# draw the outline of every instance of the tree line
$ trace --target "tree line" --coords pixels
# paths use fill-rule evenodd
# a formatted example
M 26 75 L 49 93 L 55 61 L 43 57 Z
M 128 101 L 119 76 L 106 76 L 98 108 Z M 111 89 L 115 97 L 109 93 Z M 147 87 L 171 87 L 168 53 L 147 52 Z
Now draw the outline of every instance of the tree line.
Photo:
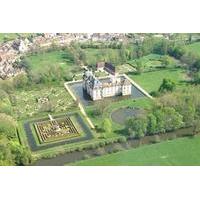
M 16 121 L 12 116 L 12 108 L 10 100 L 9 95 L 5 90 L 0 89 L 0 139 L 0 165 L 27 165 L 31 163 L 32 159 L 30 151 L 28 148 L 22 146 L 19 142 L 17 133 L 18 125 Z
M 125 130 L 130 137 L 134 137 L 138 138 L 142 137 L 146 135 L 151 135 L 163 133 L 176 130 L 177 129 L 185 127 L 194 127 L 194 132 L 197 133 L 200 131 L 200 96 L 199 94 L 200 90 L 200 86 L 181 90 L 175 92 L 167 93 L 156 100 L 153 106 L 147 113 L 142 115 L 135 118 L 132 118 L 127 121 Z

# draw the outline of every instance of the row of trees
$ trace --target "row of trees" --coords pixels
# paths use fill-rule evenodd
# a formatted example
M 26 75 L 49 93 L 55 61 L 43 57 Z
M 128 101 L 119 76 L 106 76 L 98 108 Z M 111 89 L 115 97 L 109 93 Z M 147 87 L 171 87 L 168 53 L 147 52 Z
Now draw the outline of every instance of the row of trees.
M 175 130 L 183 126 L 183 117 L 173 108 L 168 107 L 164 107 L 162 108 L 157 108 L 151 112 L 151 113 L 146 116 L 141 116 L 136 118 L 132 118 L 127 121 L 126 125 L 126 129 L 129 135 L 129 136 L 138 138 L 142 137 L 147 134 L 151 135 L 160 133 L 164 133 L 170 131 Z
M 30 151 L 26 148 L 21 146 L 19 143 L 17 134 L 17 130 L 18 126 L 16 121 L 12 116 L 13 112 L 9 94 L 4 90 L 1 87 L 0 92 L 0 165 L 26 165 L 30 163 L 32 159 Z

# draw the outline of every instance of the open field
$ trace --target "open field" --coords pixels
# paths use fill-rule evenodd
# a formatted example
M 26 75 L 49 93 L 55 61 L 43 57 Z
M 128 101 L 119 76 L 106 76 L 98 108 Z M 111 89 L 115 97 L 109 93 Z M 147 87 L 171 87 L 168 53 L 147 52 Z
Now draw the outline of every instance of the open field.
M 128 63 L 132 65 L 133 67 L 136 66 L 136 61 L 140 61 L 144 68 L 143 71 L 145 72 L 154 70 L 158 69 L 163 68 L 162 60 L 163 56 L 164 55 L 154 54 L 149 54 L 149 55 L 141 57 L 141 58 L 128 61 Z M 170 63 L 170 67 L 179 66 L 180 64 L 180 62 L 174 58 L 168 56 L 168 58 L 171 64 Z
M 42 71 L 43 67 L 45 69 L 48 67 L 58 67 L 58 66 L 69 70 L 69 72 L 74 69 L 77 68 L 81 68 L 75 65 L 72 57 L 66 49 L 64 50 L 56 50 L 48 52 L 42 52 L 28 56 L 26 59 L 30 66 L 30 69 L 34 71 Z
M 150 72 L 143 73 L 138 75 L 133 74 L 129 74 L 129 78 L 130 77 L 143 88 L 147 91 L 149 92 L 158 90 L 164 78 L 170 79 L 176 83 L 177 85 L 177 87 L 181 87 L 185 85 L 187 83 L 183 82 L 186 81 L 186 75 L 187 77 L 185 70 L 184 70 L 180 68 L 172 68 L 168 69 L 163 69 Z
M 113 62 L 118 60 L 119 56 L 119 49 L 113 49 L 109 48 L 101 49 L 87 48 L 82 50 L 85 52 L 86 58 L 87 63 L 91 64 L 95 64 L 100 61 L 104 61 L 104 60 L 106 61 Z
M 192 52 L 200 56 L 200 42 L 196 42 L 189 45 L 186 45 L 186 48 L 187 50 Z
M 181 138 L 174 140 L 146 146 L 140 147 L 141 148 L 127 150 L 112 154 L 81 161 L 74 164 L 76 165 L 87 166 L 98 166 L 105 165 L 109 166 L 116 165 L 130 165 L 128 166 L 137 165 L 165 165 L 171 165 L 175 166 L 184 165 L 184 166 L 191 165 L 200 165 L 200 156 L 199 158 L 200 150 L 199 148 L 200 144 L 200 136 L 192 138 Z

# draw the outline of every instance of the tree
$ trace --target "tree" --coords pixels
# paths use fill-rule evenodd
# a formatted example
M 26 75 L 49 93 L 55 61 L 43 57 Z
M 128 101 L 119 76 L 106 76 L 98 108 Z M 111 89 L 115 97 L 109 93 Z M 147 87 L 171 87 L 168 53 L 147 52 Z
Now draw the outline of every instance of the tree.
M 135 63 L 136 65 L 137 74 L 141 74 L 143 72 L 144 66 L 144 65 L 141 59 L 137 59 Z
M 192 66 L 193 70 L 198 71 L 200 70 L 200 59 L 197 59 Z
M 165 126 L 164 117 L 164 113 L 161 109 L 155 108 L 154 107 L 153 113 L 156 118 L 156 124 L 157 124 L 156 128 L 155 133 L 164 133 L 165 131 Z
M 185 102 L 183 103 L 179 103 L 179 106 L 177 108 L 178 112 L 183 116 L 183 121 L 186 127 L 193 125 L 195 118 L 196 113 L 195 106 L 194 104 L 193 106 L 193 102 Z
M 192 75 L 194 85 L 195 84 L 200 84 L 200 72 L 193 72 Z
M 106 118 L 103 120 L 102 127 L 105 133 L 109 133 L 108 134 L 112 132 L 112 125 L 109 119 L 107 118 Z
M 27 148 L 22 147 L 18 142 L 16 142 L 12 141 L 11 143 L 10 141 L 10 145 L 11 153 L 12 153 L 14 157 L 14 161 L 16 165 L 27 165 L 31 163 L 32 161 L 32 157 L 29 149 Z
M 2 113 L 0 113 L 0 135 L 6 136 L 8 139 L 13 138 L 17 137 L 16 136 L 16 130 L 17 124 L 15 120 L 10 116 L 6 114 Z
M 159 92 L 163 92 L 162 93 L 164 92 L 171 91 L 171 92 L 175 89 L 176 85 L 172 80 L 168 79 L 165 79 L 164 77 L 162 84 L 160 85 Z
M 3 166 L 14 165 L 13 156 L 9 147 L 9 142 L 8 138 L 4 137 L 6 136 L 1 136 L 0 139 L 0 166 Z
M 169 107 L 165 107 L 164 109 L 163 107 L 164 117 L 164 125 L 165 131 L 170 131 L 175 130 L 182 127 L 183 125 L 183 116 L 178 113 L 174 108 Z
M 27 86 L 28 82 L 28 79 L 26 74 L 20 74 L 16 76 L 13 78 L 13 81 L 14 87 L 18 88 L 22 88 L 26 86 Z
M 193 125 L 193 135 L 199 134 L 200 132 L 200 120 L 195 120 L 194 124 Z
M 173 48 L 171 54 L 173 56 L 178 59 L 180 59 L 186 52 L 184 47 L 182 46 L 177 46 Z
M 22 56 L 21 61 L 20 60 L 18 64 L 17 62 L 17 66 L 20 68 L 24 68 L 26 70 L 30 70 L 30 64 L 27 60 L 27 59 L 23 57 Z
M 175 64 L 172 59 L 171 57 L 170 59 L 170 57 L 166 55 L 161 58 L 162 66 L 165 68 L 170 66 L 174 66 Z
M 129 136 L 137 138 L 140 138 L 144 136 L 147 130 L 147 122 L 146 118 L 142 117 L 138 117 L 136 118 L 130 118 L 126 123 L 126 129 L 128 132 Z
M 157 121 L 156 116 L 152 115 L 154 114 L 149 114 L 147 117 L 147 133 L 151 135 L 155 134 L 156 132 L 157 125 Z

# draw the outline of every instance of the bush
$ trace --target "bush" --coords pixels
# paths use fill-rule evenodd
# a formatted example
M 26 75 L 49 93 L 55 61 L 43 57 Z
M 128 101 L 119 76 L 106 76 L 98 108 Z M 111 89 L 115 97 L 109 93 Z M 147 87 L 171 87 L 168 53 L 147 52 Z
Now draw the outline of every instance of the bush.
M 96 151 L 94 153 L 95 156 L 100 156 L 104 154 L 105 152 L 103 148 L 100 148 L 96 149 Z
M 88 154 L 84 154 L 83 156 L 83 160 L 84 158 L 85 160 L 90 158 L 90 155 Z
M 123 150 L 122 146 L 118 144 L 116 144 L 113 149 L 113 151 L 114 153 L 119 151 Z
M 125 143 L 127 141 L 126 137 L 120 137 L 119 139 L 118 137 L 118 142 L 121 143 Z
M 154 91 L 150 92 L 150 95 L 154 97 L 159 97 L 160 95 L 161 94 L 157 91 Z
M 159 135 L 155 135 L 152 141 L 152 143 L 159 143 L 160 142 L 160 138 Z
M 81 146 L 77 148 L 77 152 L 78 151 L 80 152 L 84 150 L 83 147 L 82 148 Z
M 105 143 L 106 142 L 103 141 L 99 142 L 99 146 L 102 147 L 106 146 L 105 145 Z

